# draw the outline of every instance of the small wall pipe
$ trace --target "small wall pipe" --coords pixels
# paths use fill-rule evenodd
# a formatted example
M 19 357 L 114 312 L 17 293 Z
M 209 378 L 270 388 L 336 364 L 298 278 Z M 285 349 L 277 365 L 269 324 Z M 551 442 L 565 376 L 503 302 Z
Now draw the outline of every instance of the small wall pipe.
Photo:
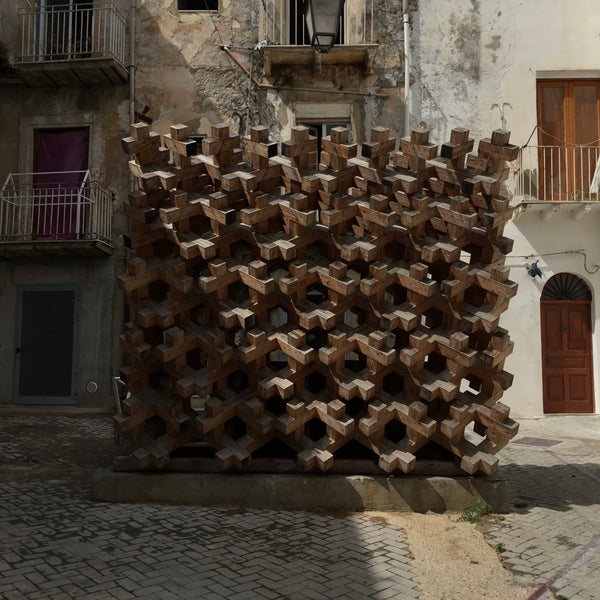
M 410 82 L 410 25 L 409 4 L 409 0 L 403 0 L 403 19 L 404 41 L 404 66 L 405 92 L 404 123 L 404 130 L 407 137 L 410 133 L 411 93 Z
M 128 67 L 129 75 L 129 93 L 130 123 L 135 123 L 135 63 L 136 59 L 135 44 L 135 29 L 136 7 L 136 0 L 130 0 L 129 19 L 129 24 L 130 38 L 129 42 L 130 46 L 130 58 Z

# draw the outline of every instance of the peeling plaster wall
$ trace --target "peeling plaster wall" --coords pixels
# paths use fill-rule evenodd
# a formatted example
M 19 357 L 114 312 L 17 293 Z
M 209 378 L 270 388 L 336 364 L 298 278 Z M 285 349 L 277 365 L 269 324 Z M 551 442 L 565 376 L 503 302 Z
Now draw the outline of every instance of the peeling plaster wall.
M 536 123 L 535 82 L 548 73 L 563 73 L 565 77 L 581 75 L 595 77 L 600 76 L 600 15 L 596 4 L 587 0 L 510 0 L 500 3 L 483 0 L 429 0 L 419 2 L 417 10 L 413 12 L 413 46 L 415 87 L 412 126 L 422 122 L 429 126 L 435 140 L 446 141 L 452 127 L 460 123 L 470 128 L 473 138 L 485 137 L 494 129 L 503 126 L 499 108 L 504 102 L 505 127 L 512 132 L 511 141 L 516 144 L 525 144 Z
M 242 48 L 252 48 L 256 44 L 257 16 L 258 5 L 254 3 L 221 1 L 220 12 L 177 12 L 177 0 L 141 0 L 136 13 L 137 44 L 136 75 L 136 110 L 149 106 L 149 116 L 154 120 L 153 128 L 160 133 L 167 133 L 170 125 L 181 122 L 189 125 L 194 133 L 210 133 L 210 123 L 237 122 L 246 115 L 248 92 L 248 77 L 222 47 L 232 47 L 246 68 L 250 68 L 250 53 Z
M 403 34 L 401 24 L 402 0 L 390 0 L 376 4 L 374 28 L 377 38 L 367 66 L 343 65 L 328 66 L 320 71 L 291 64 L 278 67 L 272 79 L 263 85 L 263 54 L 254 49 L 258 41 L 260 10 L 259 3 L 221 0 L 218 12 L 177 12 L 177 0 L 140 0 L 137 10 L 136 110 L 149 106 L 154 130 L 166 134 L 170 125 L 181 122 L 190 126 L 193 133 L 209 133 L 210 123 L 227 122 L 245 132 L 247 124 L 262 124 L 271 127 L 274 139 L 285 136 L 295 124 L 296 103 L 309 100 L 327 105 L 338 103 L 353 106 L 354 137 L 357 142 L 366 140 L 371 127 L 384 124 L 397 135 L 403 134 Z M 362 35 L 361 27 L 362 3 L 352 0 L 349 4 L 350 11 L 349 26 L 350 36 Z M 229 47 L 235 61 L 223 48 Z M 255 82 L 249 80 L 248 71 L 252 72 Z M 344 92 L 357 91 L 357 96 Z

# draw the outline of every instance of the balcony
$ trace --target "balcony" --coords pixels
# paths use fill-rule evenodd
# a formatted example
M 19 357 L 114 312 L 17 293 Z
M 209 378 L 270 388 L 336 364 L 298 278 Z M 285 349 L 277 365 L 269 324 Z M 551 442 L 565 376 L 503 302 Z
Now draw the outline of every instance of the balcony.
M 311 65 L 315 63 L 315 51 L 311 48 L 304 22 L 302 0 L 265 0 L 260 3 L 260 15 L 259 36 L 260 40 L 266 40 L 267 44 L 263 49 L 265 60 L 265 77 L 271 76 L 273 67 L 277 65 Z M 340 23 L 340 34 L 335 46 L 328 53 L 319 55 L 320 65 L 337 64 L 364 65 L 368 63 L 369 51 L 377 47 L 374 36 L 374 0 L 346 0 L 343 14 Z
M 69 171 L 53 173 L 29 173 L 9 174 L 0 191 L 0 256 L 19 256 L 40 254 L 77 255 L 112 254 L 111 225 L 113 195 L 98 183 L 90 180 L 90 171 Z
M 126 20 L 112 2 L 95 2 L 88 0 L 65 0 L 64 4 L 23 8 L 19 10 L 21 33 L 21 48 L 14 65 L 22 78 L 32 86 L 116 83 L 125 83 L 128 78 L 126 63 Z
M 529 146 L 522 148 L 518 159 L 510 165 L 510 174 L 507 185 L 511 199 L 511 205 L 517 208 L 519 212 L 541 211 L 544 218 L 550 218 L 555 212 L 569 210 L 575 218 L 579 218 L 591 210 L 600 208 L 599 194 L 600 182 L 600 146 Z

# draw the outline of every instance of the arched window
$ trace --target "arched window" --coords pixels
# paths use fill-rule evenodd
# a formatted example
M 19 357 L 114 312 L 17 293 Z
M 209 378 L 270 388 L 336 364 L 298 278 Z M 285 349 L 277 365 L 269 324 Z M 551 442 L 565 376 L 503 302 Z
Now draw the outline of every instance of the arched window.
M 544 287 L 541 296 L 542 300 L 584 300 L 591 301 L 592 297 L 591 290 L 585 281 L 576 275 L 569 273 L 559 273 L 551 278 Z

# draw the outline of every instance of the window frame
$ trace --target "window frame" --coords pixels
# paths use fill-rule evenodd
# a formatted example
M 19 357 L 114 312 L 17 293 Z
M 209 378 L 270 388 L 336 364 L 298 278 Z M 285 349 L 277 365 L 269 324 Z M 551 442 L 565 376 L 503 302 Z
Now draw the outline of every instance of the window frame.
M 177 11 L 190 13 L 194 12 L 205 13 L 218 13 L 220 8 L 220 0 L 177 0 Z M 195 4 L 194 3 L 199 5 L 204 4 L 205 8 L 196 7 L 194 8 L 180 8 L 180 4 L 188 2 L 187 3 L 191 4 Z M 216 8 L 206 7 L 209 4 L 216 5 Z

